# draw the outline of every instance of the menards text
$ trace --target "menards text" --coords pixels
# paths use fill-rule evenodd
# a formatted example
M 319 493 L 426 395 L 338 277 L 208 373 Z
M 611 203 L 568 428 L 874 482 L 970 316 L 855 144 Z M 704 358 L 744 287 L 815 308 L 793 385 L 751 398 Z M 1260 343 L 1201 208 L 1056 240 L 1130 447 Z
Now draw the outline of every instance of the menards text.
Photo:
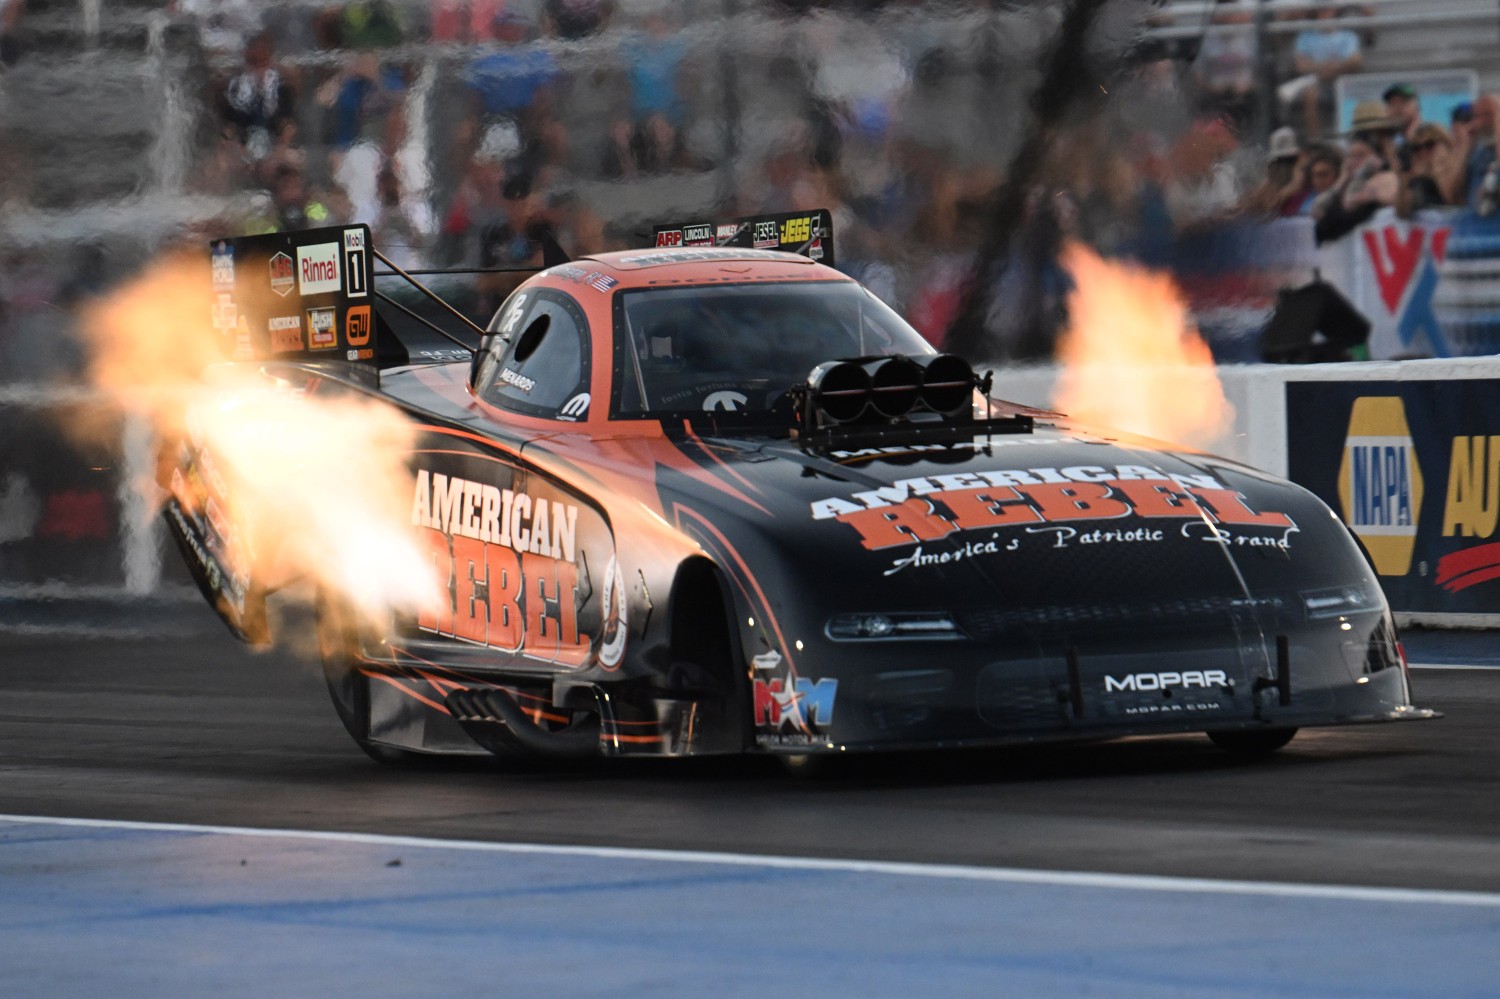
M 1034 524 L 1108 519 L 1133 515 L 1143 517 L 1197 519 L 1207 522 L 1278 528 L 1295 526 L 1284 513 L 1252 510 L 1242 495 L 1208 475 L 1169 475 L 1145 466 L 1123 465 L 1110 469 L 1094 466 L 957 473 L 900 480 L 888 486 L 812 503 L 813 519 L 836 519 L 858 530 L 865 548 L 872 550 L 940 539 L 955 531 Z
M 577 507 L 571 504 L 534 498 L 526 493 L 422 470 L 417 473 L 412 516 L 440 578 L 447 580 L 446 599 L 420 610 L 417 625 L 423 630 L 551 662 L 576 665 L 586 660 L 591 642 L 578 634 L 578 572 L 575 560 Z

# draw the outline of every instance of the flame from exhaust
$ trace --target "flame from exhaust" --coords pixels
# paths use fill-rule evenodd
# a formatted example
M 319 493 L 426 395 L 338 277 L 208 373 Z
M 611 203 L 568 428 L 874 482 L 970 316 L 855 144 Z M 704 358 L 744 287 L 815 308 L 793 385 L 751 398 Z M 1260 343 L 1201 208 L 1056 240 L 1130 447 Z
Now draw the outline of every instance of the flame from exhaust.
M 1058 342 L 1057 357 L 1063 368 L 1052 398 L 1055 407 L 1085 423 L 1115 428 L 1162 440 L 1204 446 L 1226 433 L 1233 416 L 1207 346 L 1190 319 L 1180 291 L 1168 275 L 1104 259 L 1086 247 L 1073 242 L 1063 252 L 1063 262 L 1076 285 L 1068 300 L 1070 322 Z
M 300 385 L 271 381 L 254 364 L 224 365 L 220 331 L 208 328 L 212 302 L 207 261 L 176 257 L 159 262 L 134 281 L 90 308 L 83 321 L 92 344 L 92 380 L 128 410 L 146 414 L 163 443 L 190 439 L 207 451 L 228 487 L 224 512 L 237 557 L 252 561 L 256 577 L 274 588 L 305 577 L 328 589 L 377 625 L 395 610 L 411 610 L 442 597 L 431 563 L 408 526 L 413 482 L 402 458 L 415 443 L 415 428 L 392 407 L 356 396 L 338 398 L 304 394 Z M 176 465 L 177 454 L 164 454 L 165 465 Z M 160 491 L 142 483 L 151 496 L 164 499 Z

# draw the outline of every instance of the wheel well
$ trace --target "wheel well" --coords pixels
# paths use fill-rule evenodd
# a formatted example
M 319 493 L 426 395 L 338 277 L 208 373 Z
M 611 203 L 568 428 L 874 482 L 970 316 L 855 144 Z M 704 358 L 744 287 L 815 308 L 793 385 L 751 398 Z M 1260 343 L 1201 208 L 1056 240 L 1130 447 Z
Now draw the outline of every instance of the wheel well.
M 733 662 L 733 645 L 729 624 L 728 597 L 717 569 L 707 559 L 695 558 L 687 561 L 680 567 L 672 587 L 670 643 L 672 661 L 676 663 L 691 663 L 713 669 Z

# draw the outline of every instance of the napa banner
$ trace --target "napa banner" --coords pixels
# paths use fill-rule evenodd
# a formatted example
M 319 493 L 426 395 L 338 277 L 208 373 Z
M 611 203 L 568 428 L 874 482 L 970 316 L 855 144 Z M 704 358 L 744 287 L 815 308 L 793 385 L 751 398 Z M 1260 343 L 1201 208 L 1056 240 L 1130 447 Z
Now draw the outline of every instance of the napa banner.
M 1436 622 L 1455 615 L 1454 623 L 1492 624 L 1500 621 L 1500 432 L 1500 379 L 1451 379 L 1415 381 L 1296 381 L 1286 384 L 1288 476 L 1326 501 L 1359 538 L 1368 551 L 1393 610 Z

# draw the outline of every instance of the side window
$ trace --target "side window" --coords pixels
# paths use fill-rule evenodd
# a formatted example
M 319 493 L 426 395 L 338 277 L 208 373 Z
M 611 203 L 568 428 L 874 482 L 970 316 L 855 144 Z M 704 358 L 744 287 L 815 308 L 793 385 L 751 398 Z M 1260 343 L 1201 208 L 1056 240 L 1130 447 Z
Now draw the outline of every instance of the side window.
M 480 369 L 478 392 L 482 399 L 502 408 L 529 415 L 568 420 L 582 420 L 588 409 L 589 340 L 587 322 L 581 308 L 571 297 L 550 289 L 538 289 L 520 293 L 499 313 L 497 331 L 509 341 L 497 341 Z

